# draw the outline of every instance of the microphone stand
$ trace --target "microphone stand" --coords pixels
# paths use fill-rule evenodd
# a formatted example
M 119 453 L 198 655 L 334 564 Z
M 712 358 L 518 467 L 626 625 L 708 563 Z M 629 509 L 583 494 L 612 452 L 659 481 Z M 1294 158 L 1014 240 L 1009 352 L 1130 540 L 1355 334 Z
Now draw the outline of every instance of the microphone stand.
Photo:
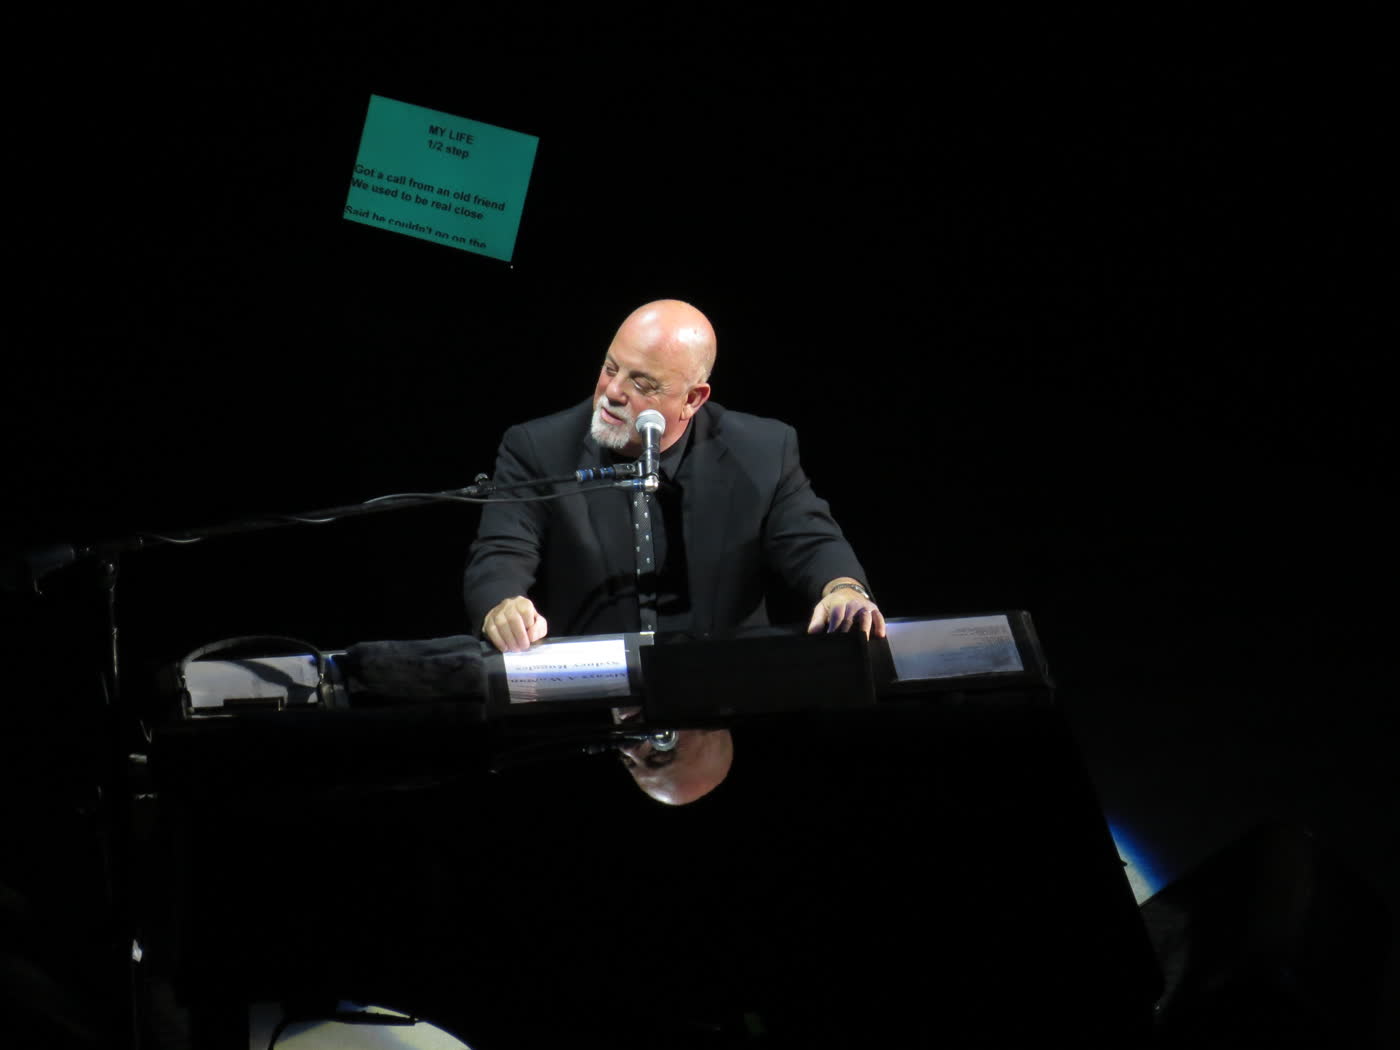
M 583 489 L 638 488 L 655 491 L 655 478 L 644 473 L 644 465 L 640 461 L 616 465 L 582 468 L 568 474 L 503 484 L 492 481 L 485 474 L 478 474 L 472 485 L 463 488 L 424 493 L 402 493 L 383 496 L 355 504 L 347 504 L 293 513 L 263 515 L 200 528 L 133 533 L 127 536 L 80 545 L 60 542 L 33 547 L 5 568 L 6 589 L 24 589 L 42 595 L 41 581 L 47 576 L 77 562 L 92 560 L 103 564 L 110 563 L 111 587 L 115 585 L 116 563 L 121 555 L 164 544 L 189 544 L 216 537 L 238 535 L 299 524 L 320 525 L 356 517 L 443 502 L 485 503 L 514 501 L 515 497 L 502 497 L 498 494 L 545 486 L 596 481 L 611 482 Z M 544 499 L 555 497 L 549 495 L 523 498 Z M 116 627 L 112 624 L 114 646 Z
M 104 723 L 110 739 L 96 792 L 95 817 L 104 871 L 104 895 L 115 926 L 110 949 L 119 972 L 124 972 L 124 1002 L 111 1004 L 111 1026 L 117 1050 L 136 1050 L 141 1044 L 137 965 L 141 958 L 140 931 L 134 915 L 131 897 L 135 803 L 142 795 L 139 784 L 145 771 L 147 754 L 124 747 L 126 730 L 141 723 L 128 717 L 122 699 L 116 606 L 116 587 L 122 555 L 166 544 L 181 545 L 295 525 L 321 525 L 345 519 L 445 502 L 478 504 L 554 498 L 564 493 L 520 497 L 505 495 L 519 490 L 572 483 L 605 482 L 582 489 L 642 488 L 650 492 L 656 479 L 645 476 L 640 462 L 584 468 L 565 475 L 501 484 L 480 473 L 468 487 L 437 492 L 392 494 L 365 501 L 295 513 L 262 515 L 200 528 L 137 533 L 83 544 L 60 542 L 34 547 L 6 565 L 0 579 L 7 589 L 43 596 L 42 582 L 52 574 L 75 565 L 89 564 L 95 567 L 102 608 L 103 640 L 96 663 L 103 693 Z

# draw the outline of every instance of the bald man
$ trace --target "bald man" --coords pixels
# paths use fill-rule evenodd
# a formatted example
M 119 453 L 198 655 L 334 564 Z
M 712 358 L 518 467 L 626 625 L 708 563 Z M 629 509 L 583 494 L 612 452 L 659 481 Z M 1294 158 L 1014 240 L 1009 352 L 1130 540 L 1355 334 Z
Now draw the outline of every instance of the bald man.
M 634 461 L 643 449 L 634 421 L 646 409 L 658 410 L 666 423 L 661 443 L 661 487 L 654 496 L 622 490 L 572 494 L 550 501 L 490 504 L 485 508 L 466 572 L 465 599 L 471 622 L 502 651 L 520 651 L 545 637 L 648 630 L 704 634 L 766 624 L 769 586 L 778 583 L 811 603 L 810 631 L 857 629 L 883 636 L 885 621 L 870 595 L 863 570 L 823 501 L 815 495 L 800 465 L 795 431 L 775 420 L 727 410 L 710 400 L 709 378 L 717 350 L 715 331 L 700 310 L 676 299 L 646 303 L 623 321 L 607 350 L 591 398 L 563 412 L 512 427 L 502 439 L 494 477 L 501 484 L 570 473 L 580 467 Z

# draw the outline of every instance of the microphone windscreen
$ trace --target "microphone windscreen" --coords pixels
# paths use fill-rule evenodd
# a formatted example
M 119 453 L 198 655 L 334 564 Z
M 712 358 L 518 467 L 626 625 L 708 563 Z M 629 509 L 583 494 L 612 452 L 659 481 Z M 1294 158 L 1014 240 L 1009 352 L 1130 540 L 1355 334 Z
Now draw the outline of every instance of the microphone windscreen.
M 664 435 L 665 429 L 665 419 L 659 411 L 654 409 L 648 409 L 639 414 L 635 422 L 635 427 L 638 433 L 643 433 L 650 428 L 656 430 L 659 436 Z

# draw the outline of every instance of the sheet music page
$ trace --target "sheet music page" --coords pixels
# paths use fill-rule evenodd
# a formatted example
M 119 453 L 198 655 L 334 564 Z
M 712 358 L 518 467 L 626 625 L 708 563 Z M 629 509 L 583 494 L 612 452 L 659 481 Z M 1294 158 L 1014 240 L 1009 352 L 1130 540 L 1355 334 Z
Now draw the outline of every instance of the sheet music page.
M 301 701 L 308 700 L 318 681 L 318 669 L 315 658 L 309 654 L 234 660 L 193 660 L 186 670 L 186 680 L 190 698 L 190 709 L 197 711 L 221 711 L 230 697 L 241 700 L 289 698 L 295 696 Z
M 518 703 L 593 698 L 627 697 L 631 695 L 627 666 L 625 641 L 621 638 L 583 641 L 544 643 L 523 653 L 503 653 L 510 703 Z
M 991 673 L 1016 672 L 1024 670 L 1008 619 L 1004 614 L 987 616 L 895 623 L 887 624 L 887 639 L 897 675 L 900 681 L 944 678 Z

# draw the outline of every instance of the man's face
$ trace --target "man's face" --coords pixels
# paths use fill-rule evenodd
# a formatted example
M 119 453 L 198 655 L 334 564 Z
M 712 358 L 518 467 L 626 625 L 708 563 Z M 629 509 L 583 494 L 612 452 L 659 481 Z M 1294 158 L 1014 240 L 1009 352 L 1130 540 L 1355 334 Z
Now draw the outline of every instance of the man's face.
M 707 794 L 726 778 L 732 761 L 733 746 L 729 730 L 682 730 L 677 733 L 675 747 L 667 751 L 657 750 L 649 739 L 618 746 L 620 758 L 639 787 L 656 800 L 673 805 L 686 804 Z
M 663 451 L 680 438 L 689 420 L 708 395 L 708 385 L 697 381 L 695 359 L 685 348 L 672 346 L 646 339 L 648 332 L 623 329 L 614 339 L 607 352 L 597 380 L 593 397 L 594 409 L 591 432 L 599 444 L 630 456 L 640 455 L 642 440 L 635 430 L 635 419 L 644 410 L 655 409 L 662 414 L 666 424 L 660 447 Z

